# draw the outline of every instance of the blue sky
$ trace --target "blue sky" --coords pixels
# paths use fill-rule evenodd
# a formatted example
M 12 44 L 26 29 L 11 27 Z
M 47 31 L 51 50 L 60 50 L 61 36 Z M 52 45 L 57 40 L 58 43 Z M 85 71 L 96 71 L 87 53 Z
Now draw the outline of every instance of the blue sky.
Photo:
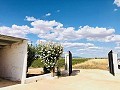
M 64 47 L 65 52 L 70 50 L 73 54 L 73 56 L 88 57 L 107 57 L 107 53 L 112 49 L 116 52 L 120 52 L 120 24 L 120 0 L 35 0 L 37 1 L 31 0 L 0 0 L 0 34 L 2 34 L 19 37 L 26 38 L 30 41 L 31 41 L 35 44 L 39 42 L 40 40 L 45 42 L 50 41 L 60 42 Z

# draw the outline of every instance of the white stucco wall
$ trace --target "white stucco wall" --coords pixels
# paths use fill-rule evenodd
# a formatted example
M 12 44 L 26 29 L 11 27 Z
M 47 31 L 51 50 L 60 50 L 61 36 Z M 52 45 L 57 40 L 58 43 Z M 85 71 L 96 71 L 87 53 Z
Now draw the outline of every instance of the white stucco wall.
M 0 49 L 0 77 L 8 79 L 15 81 L 21 81 L 23 84 L 26 77 L 26 73 L 27 61 L 27 42 L 25 39 L 23 42 L 19 42 L 11 45 L 12 46 L 7 46 L 2 49 Z
M 67 52 L 65 55 L 65 71 L 66 69 L 69 73 L 69 54 Z
M 118 64 L 117 57 L 117 53 L 113 53 L 113 58 L 114 70 L 115 74 L 116 74 L 120 73 L 120 69 L 118 69 Z

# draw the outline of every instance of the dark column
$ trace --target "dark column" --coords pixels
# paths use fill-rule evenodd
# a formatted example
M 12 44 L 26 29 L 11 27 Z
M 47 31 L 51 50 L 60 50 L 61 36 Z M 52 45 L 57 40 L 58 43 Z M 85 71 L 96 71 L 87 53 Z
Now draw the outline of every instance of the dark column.
M 72 72 L 72 54 L 69 50 L 69 76 Z
M 109 72 L 113 75 L 115 75 L 114 70 L 113 58 L 113 54 L 112 49 L 108 54 L 109 67 Z

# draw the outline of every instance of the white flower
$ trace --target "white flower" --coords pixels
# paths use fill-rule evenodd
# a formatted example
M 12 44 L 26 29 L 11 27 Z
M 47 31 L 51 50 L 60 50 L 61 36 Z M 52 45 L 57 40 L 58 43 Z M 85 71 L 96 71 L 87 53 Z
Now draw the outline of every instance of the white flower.
M 47 52 L 50 53 L 50 51 Z

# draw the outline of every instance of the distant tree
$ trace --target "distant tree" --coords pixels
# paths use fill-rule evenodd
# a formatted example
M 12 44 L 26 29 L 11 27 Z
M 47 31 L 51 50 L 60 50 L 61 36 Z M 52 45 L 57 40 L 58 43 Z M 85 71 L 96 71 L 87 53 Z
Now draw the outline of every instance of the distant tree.
M 28 52 L 27 63 L 27 72 L 28 70 L 28 66 L 29 68 L 35 59 L 36 61 L 36 47 L 31 44 L 28 44 L 28 50 L 27 48 Z
M 63 48 L 62 45 L 61 45 L 57 43 L 50 42 L 48 43 L 44 43 L 43 42 L 39 43 L 39 45 L 37 47 L 37 51 L 41 58 L 44 65 L 44 70 L 47 71 L 45 70 L 52 71 L 53 71 L 54 74 L 55 65 L 56 66 L 59 59 L 63 52 Z

